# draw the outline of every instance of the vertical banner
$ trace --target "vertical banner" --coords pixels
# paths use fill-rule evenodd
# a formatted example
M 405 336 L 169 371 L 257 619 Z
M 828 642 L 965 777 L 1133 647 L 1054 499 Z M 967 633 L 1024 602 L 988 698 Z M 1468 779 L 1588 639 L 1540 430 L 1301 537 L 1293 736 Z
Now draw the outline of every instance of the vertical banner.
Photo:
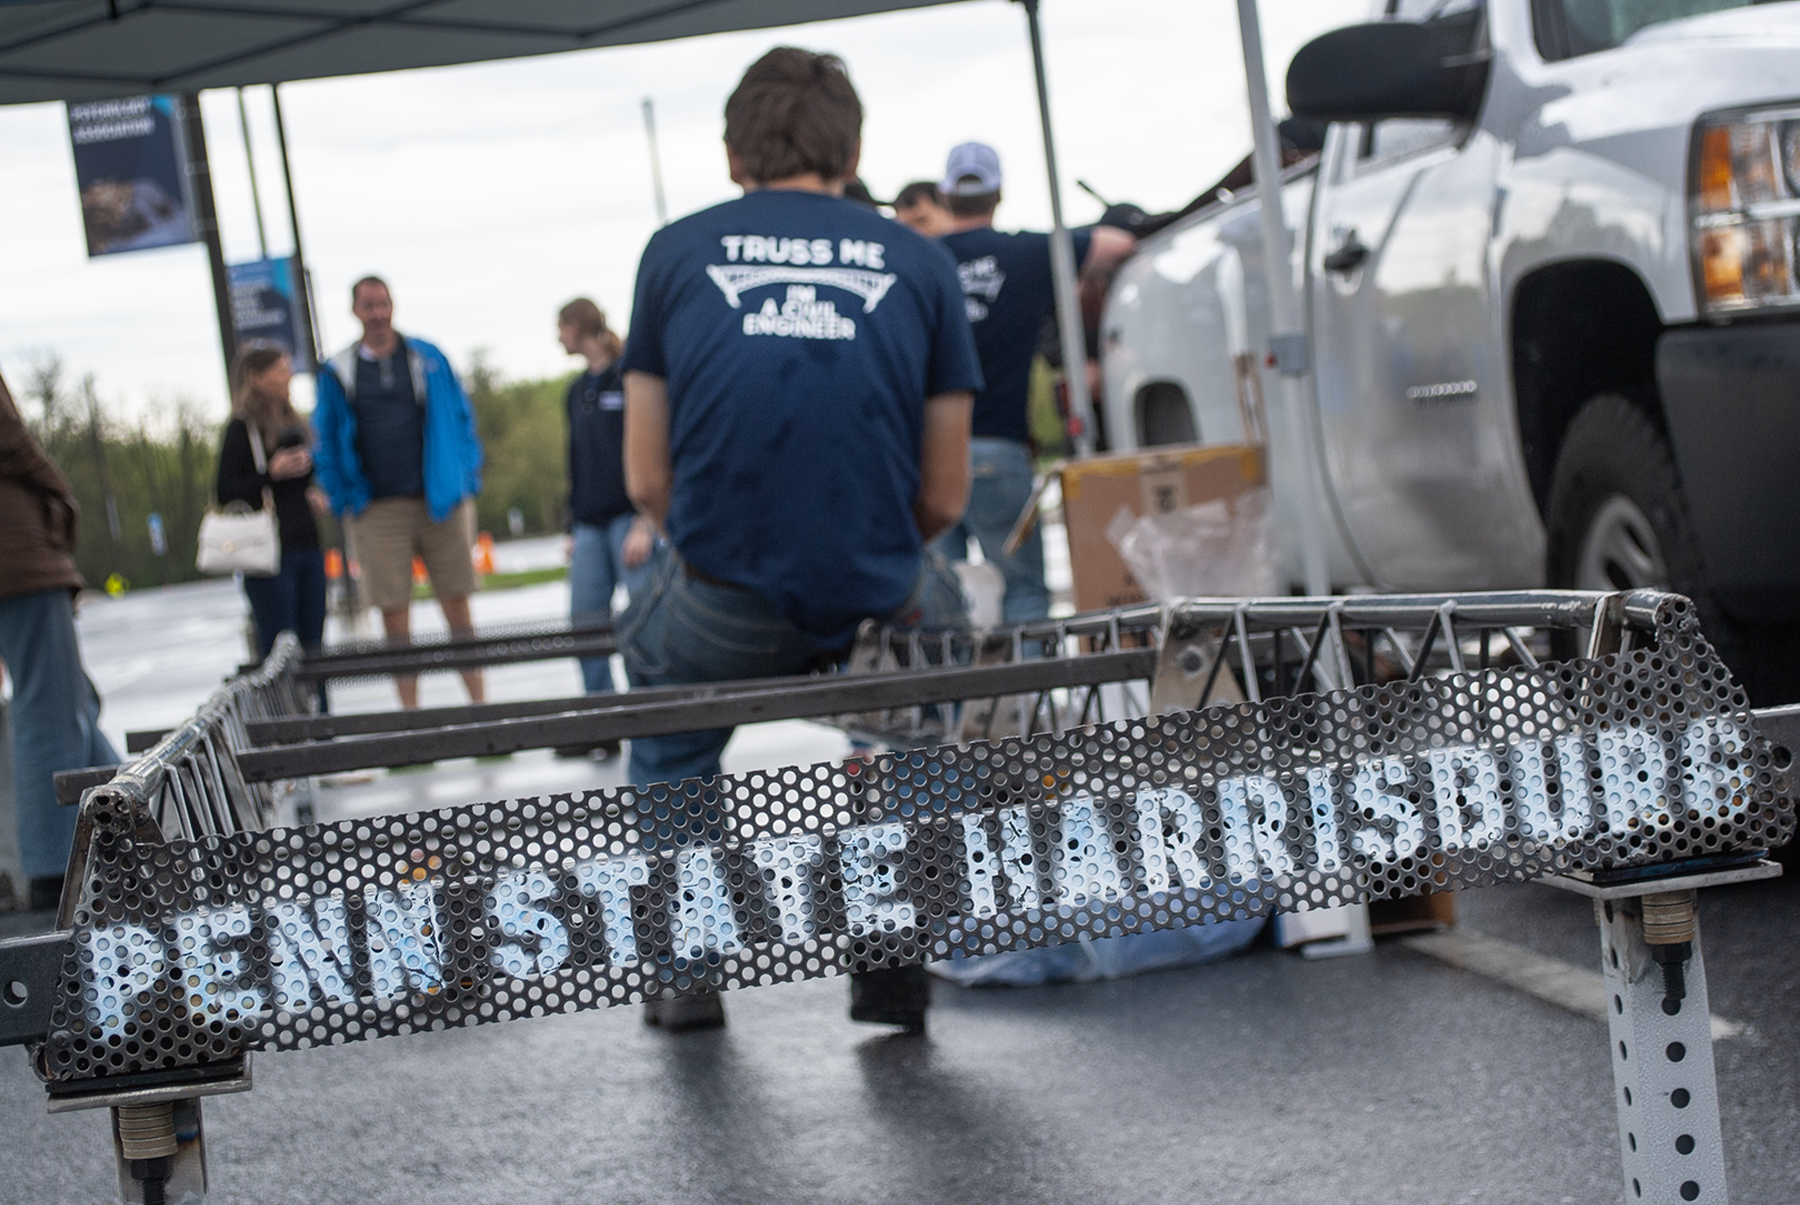
M 301 286 L 291 256 L 232 265 L 227 268 L 233 324 L 239 345 L 255 340 L 277 344 L 288 352 L 297 372 L 312 371 L 309 353 L 310 342 L 300 324 L 302 311 L 296 299 Z
M 195 242 L 191 200 L 186 183 L 185 158 L 181 145 L 177 98 L 166 94 L 69 104 L 66 110 L 89 257 Z

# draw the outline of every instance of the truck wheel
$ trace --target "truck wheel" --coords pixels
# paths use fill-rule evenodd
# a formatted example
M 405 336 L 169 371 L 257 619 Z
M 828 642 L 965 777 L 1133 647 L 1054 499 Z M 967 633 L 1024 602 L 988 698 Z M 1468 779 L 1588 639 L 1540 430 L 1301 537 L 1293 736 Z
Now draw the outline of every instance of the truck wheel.
M 1648 587 L 1673 590 L 1694 599 L 1704 630 L 1724 654 L 1731 637 L 1707 587 L 1670 448 L 1663 435 L 1641 408 L 1618 395 L 1602 395 L 1587 402 L 1570 423 L 1553 473 L 1546 512 L 1548 581 L 1553 587 L 1605 591 Z
M 1547 506 L 1548 578 L 1556 587 L 1589 590 L 1621 590 L 1645 587 L 1681 590 L 1700 586 L 1699 565 L 1671 452 L 1665 439 L 1641 409 L 1617 395 L 1603 395 L 1586 402 L 1569 425 L 1553 473 Z
M 1552 587 L 1605 590 L 1660 586 L 1692 599 L 1703 632 L 1744 690 L 1752 707 L 1800 701 L 1800 630 L 1791 625 L 1751 624 L 1726 618 L 1705 577 L 1668 441 L 1643 410 L 1618 395 L 1603 395 L 1586 402 L 1570 424 L 1553 473 L 1546 512 L 1548 539 L 1546 577 Z M 1552 651 L 1560 659 L 1578 654 L 1573 634 L 1559 633 Z

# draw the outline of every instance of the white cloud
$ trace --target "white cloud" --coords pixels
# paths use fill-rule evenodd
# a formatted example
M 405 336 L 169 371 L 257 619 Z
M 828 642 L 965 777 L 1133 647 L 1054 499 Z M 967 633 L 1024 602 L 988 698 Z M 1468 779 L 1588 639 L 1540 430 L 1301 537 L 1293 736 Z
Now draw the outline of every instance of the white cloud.
M 997 146 L 1008 174 L 1002 225 L 1047 227 L 1049 210 L 1023 10 L 1003 0 L 977 1 L 783 29 L 478 65 L 289 84 L 282 90 L 300 214 L 328 347 L 345 345 L 357 332 L 347 310 L 347 284 L 373 270 L 394 283 L 398 326 L 440 343 L 460 365 L 479 347 L 509 376 L 547 375 L 568 366 L 553 338 L 555 309 L 575 294 L 592 295 L 623 325 L 638 254 L 655 223 L 640 100 L 654 97 L 668 202 L 675 215 L 732 197 L 720 144 L 723 101 L 745 65 L 773 44 L 833 50 L 845 57 L 867 109 L 863 174 L 879 196 L 939 170 L 949 145 L 974 137 Z M 103 398 L 133 414 L 155 397 L 189 396 L 223 414 L 224 386 L 204 251 L 193 246 L 86 260 L 62 106 L 0 108 L 7 220 L 0 224 L 0 365 L 16 382 L 28 353 L 54 348 L 76 373 L 94 372 Z M 1106 195 L 1162 210 L 1182 205 L 1242 157 L 1249 141 L 1234 7 L 1223 0 L 1045 0 L 1042 15 L 1066 210 L 1071 221 L 1092 220 L 1099 207 L 1072 183 L 1082 177 Z M 256 258 L 256 228 L 234 94 L 222 90 L 202 97 L 227 259 Z M 1363 18 L 1367 5 L 1346 0 L 1263 0 L 1264 39 L 1276 92 L 1292 52 L 1317 32 Z M 247 96 L 271 252 L 289 250 L 288 221 L 266 89 Z

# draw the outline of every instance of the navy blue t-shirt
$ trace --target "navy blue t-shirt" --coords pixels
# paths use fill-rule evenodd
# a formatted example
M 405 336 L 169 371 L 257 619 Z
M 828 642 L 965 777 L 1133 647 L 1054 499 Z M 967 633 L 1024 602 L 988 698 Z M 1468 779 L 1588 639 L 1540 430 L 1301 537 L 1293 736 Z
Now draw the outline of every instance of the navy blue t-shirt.
M 973 434 L 1029 442 L 1028 403 L 1031 361 L 1037 350 L 1046 318 L 1055 312 L 1049 234 L 1033 232 L 1003 233 L 988 227 L 944 235 L 941 241 L 955 257 L 986 385 L 975 398 Z M 1076 267 L 1085 259 L 1091 239 L 1091 230 L 1072 231 Z
M 625 487 L 623 468 L 623 400 L 621 371 L 616 363 L 597 373 L 585 372 L 571 383 L 568 392 L 570 514 L 573 521 L 600 527 L 633 509 Z
M 673 486 L 666 531 L 684 561 L 708 576 L 745 587 L 771 600 L 790 621 L 828 647 L 848 642 L 860 620 L 889 613 L 905 602 L 921 568 L 922 542 L 911 511 L 919 490 L 923 402 L 936 394 L 979 389 L 982 379 L 953 262 L 943 248 L 855 203 L 809 192 L 764 189 L 677 221 L 653 236 L 640 263 L 630 335 L 622 367 L 667 379 Z
M 424 405 L 416 396 L 405 344 L 402 339 L 388 358 L 380 360 L 370 359 L 359 345 L 357 351 L 353 407 L 356 418 L 356 446 L 372 499 L 424 496 Z

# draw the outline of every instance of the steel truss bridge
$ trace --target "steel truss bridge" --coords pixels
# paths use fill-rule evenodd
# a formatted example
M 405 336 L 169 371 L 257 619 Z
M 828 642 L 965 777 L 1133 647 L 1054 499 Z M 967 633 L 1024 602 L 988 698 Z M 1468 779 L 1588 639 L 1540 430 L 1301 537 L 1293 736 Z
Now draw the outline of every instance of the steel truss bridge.
M 124 1201 L 206 1193 L 200 1098 L 249 1088 L 252 1054 L 829 975 L 1535 878 L 1594 897 L 1606 983 L 1625 1190 L 1629 1199 L 1727 1199 L 1695 889 L 1780 873 L 1762 854 L 1793 834 L 1791 750 L 1800 744 L 1800 708 L 1752 712 L 1680 596 L 1651 593 L 1547 593 L 1173 601 L 992 630 L 863 631 L 847 663 L 826 675 L 339 717 L 312 713 L 314 680 L 611 652 L 605 630 L 492 633 L 428 645 L 340 650 L 306 659 L 287 636 L 264 664 L 240 671 L 176 730 L 132 736 L 135 761 L 66 775 L 60 785 L 81 816 L 55 932 L 0 944 L 0 1041 L 25 1045 L 55 1111 L 109 1107 Z M 305 822 L 314 775 L 802 717 L 828 721 L 889 750 L 867 760 L 335 822 L 276 825 L 286 795 Z

